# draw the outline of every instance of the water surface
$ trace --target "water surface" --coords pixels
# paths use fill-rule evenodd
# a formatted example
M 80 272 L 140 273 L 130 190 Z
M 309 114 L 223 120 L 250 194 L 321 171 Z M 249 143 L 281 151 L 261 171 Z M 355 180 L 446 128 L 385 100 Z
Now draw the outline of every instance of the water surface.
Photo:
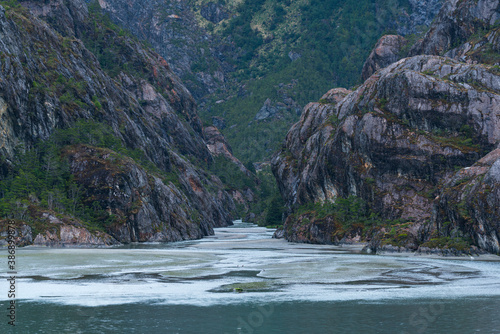
M 17 250 L 17 332 L 22 333 L 475 333 L 499 333 L 500 262 L 466 258 L 462 260 L 432 259 L 415 256 L 402 257 L 355 254 L 351 248 L 316 245 L 295 244 L 271 238 L 273 231 L 238 222 L 232 227 L 216 229 L 216 235 L 201 240 L 164 244 L 140 244 L 104 249 L 76 249 L 26 248 Z M 0 308 L 6 310 L 8 285 L 3 273 L 0 288 Z M 0 328 L 11 330 L 3 320 Z

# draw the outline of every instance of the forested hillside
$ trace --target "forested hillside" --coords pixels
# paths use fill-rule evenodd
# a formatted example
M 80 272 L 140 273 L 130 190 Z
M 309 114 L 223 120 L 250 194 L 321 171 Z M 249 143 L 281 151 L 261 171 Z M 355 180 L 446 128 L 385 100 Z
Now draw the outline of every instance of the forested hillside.
M 222 23 L 218 30 L 225 41 L 237 47 L 239 57 L 227 60 L 236 68 L 229 76 L 231 83 L 224 92 L 214 97 L 212 102 L 218 102 L 211 108 L 202 109 L 201 117 L 208 123 L 214 115 L 224 118 L 227 128 L 222 131 L 235 150 L 235 154 L 243 160 L 253 162 L 267 160 L 287 131 L 291 123 L 298 119 L 302 107 L 310 101 L 316 101 L 331 87 L 351 87 L 361 83 L 361 68 L 372 47 L 382 34 L 401 30 L 417 34 L 426 28 L 408 20 L 408 14 L 414 9 L 407 0 L 390 0 L 374 1 L 370 0 L 352 1 L 339 0 L 283 1 L 258 0 L 242 2 L 235 10 L 234 18 Z M 432 17 L 440 6 L 428 8 L 428 15 Z
M 238 158 L 246 164 L 269 160 L 289 128 L 298 119 L 305 104 L 318 99 L 332 86 L 350 87 L 361 83 L 361 68 L 372 47 L 382 34 L 392 32 L 408 35 L 417 34 L 425 30 L 440 7 L 442 0 L 362 0 L 358 1 L 336 0 L 267 0 L 245 1 L 222 0 L 164 1 L 157 0 L 146 3 L 139 1 L 104 0 L 99 2 L 114 22 L 130 30 L 141 39 L 145 39 L 172 64 L 174 70 L 193 93 L 200 106 L 200 115 L 206 125 L 215 125 L 222 131 Z
M 138 241 L 172 241 L 197 238 L 213 233 L 213 227 L 229 225 L 236 215 L 243 215 L 257 185 L 255 178 L 228 150 L 223 156 L 214 147 L 224 144 L 223 139 L 206 132 L 199 117 L 194 99 L 164 59 L 126 31 L 113 24 L 94 1 L 89 6 L 82 0 L 55 0 L 51 1 L 0 1 L 0 130 L 0 231 L 4 237 L 8 219 L 15 222 L 19 244 L 55 245 L 60 244 L 104 244 Z M 216 175 L 224 175 L 224 182 Z

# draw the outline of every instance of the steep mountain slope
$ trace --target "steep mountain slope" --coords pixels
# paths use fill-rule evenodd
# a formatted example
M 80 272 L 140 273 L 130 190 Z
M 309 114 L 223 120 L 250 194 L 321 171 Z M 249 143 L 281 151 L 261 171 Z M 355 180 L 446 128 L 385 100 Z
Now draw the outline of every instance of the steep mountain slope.
M 371 75 L 364 84 L 341 100 L 331 104 L 326 100 L 307 106 L 301 120 L 289 131 L 283 150 L 273 158 L 273 170 L 288 208 L 288 217 L 283 230 L 278 233 L 292 241 L 333 243 L 343 241 L 370 240 L 372 250 L 405 248 L 414 250 L 438 247 L 469 252 L 471 244 L 491 253 L 500 253 L 500 231 L 498 223 L 498 145 L 500 141 L 500 74 L 498 67 L 472 63 L 472 58 L 465 58 L 469 64 L 445 57 L 433 56 L 417 56 L 401 60 Z M 440 54 L 449 50 L 454 42 L 448 32 L 467 31 L 458 41 L 467 43 L 475 33 L 483 48 L 496 32 L 494 23 L 500 12 L 499 1 L 459 1 L 449 0 L 445 5 L 427 35 L 412 47 L 411 54 L 435 50 Z M 399 51 L 390 49 L 395 43 L 382 43 L 377 46 L 388 50 L 375 50 L 369 66 L 373 69 L 385 67 Z M 456 51 L 471 48 L 455 44 Z M 340 98 L 348 92 L 331 92 Z M 493 43 L 486 47 L 495 54 Z M 395 36 L 391 41 L 401 42 Z M 450 29 L 449 21 L 456 25 Z M 453 50 L 449 55 L 460 53 Z
M 415 44 L 410 52 L 410 55 L 425 54 L 442 55 L 448 52 L 446 55 L 452 57 L 465 53 L 480 46 L 476 44 L 480 39 L 492 30 L 497 30 L 500 18 L 499 6 L 499 2 L 495 0 L 461 1 L 456 0 L 452 1 L 447 1 L 438 16 L 435 22 L 422 40 Z M 466 42 L 472 37 L 475 43 Z M 488 42 L 494 44 L 494 38 Z
M 147 1 L 99 0 L 99 6 L 111 16 L 115 22 L 132 33 L 140 39 L 146 41 L 171 64 L 174 72 L 181 78 L 199 103 L 205 95 L 213 92 L 224 85 L 226 72 L 231 69 L 220 55 L 222 47 L 216 37 L 209 33 L 198 24 L 198 19 L 194 10 L 192 1 Z M 207 17 L 217 20 L 217 7 L 203 7 Z
M 308 102 L 319 98 L 324 91 L 333 85 L 347 86 L 360 83 L 359 76 L 363 62 L 379 36 L 386 31 L 403 34 L 419 34 L 425 30 L 439 10 L 441 0 L 364 0 L 356 2 L 341 0 L 318 0 L 278 1 L 274 0 L 242 1 L 183 0 L 175 1 L 100 0 L 98 6 L 116 24 L 134 33 L 139 39 L 144 39 L 169 62 L 196 99 L 204 125 L 217 127 L 236 156 L 250 169 L 257 168 L 257 176 L 263 185 L 251 188 L 253 196 L 238 196 L 249 191 L 247 187 L 232 193 L 238 198 L 253 198 L 253 202 L 238 206 L 241 212 L 251 212 L 247 217 L 256 216 L 257 222 L 268 216 L 280 216 L 277 210 L 275 215 L 269 213 L 273 208 L 271 202 L 280 201 L 277 188 L 273 182 L 268 162 L 291 125 L 298 120 L 303 106 Z
M 204 0 L 188 1 L 147 1 L 100 0 L 99 4 L 117 24 L 131 29 L 136 36 L 147 39 L 155 49 L 171 64 L 194 95 L 201 107 L 200 113 L 206 124 L 225 124 L 220 130 L 234 149 L 235 155 L 246 163 L 268 160 L 291 124 L 297 120 L 304 105 L 309 101 L 318 99 L 324 91 L 333 85 L 350 86 L 359 83 L 360 68 L 377 39 L 384 31 L 412 34 L 423 31 L 438 11 L 441 0 L 380 0 L 376 1 L 314 0 L 286 1 L 267 0 L 249 1 Z
M 15 1 L 2 1 L 0 9 L 0 82 L 2 179 L 1 216 L 15 220 L 16 224 L 35 234 L 51 235 L 40 242 L 57 243 L 63 239 L 62 228 L 70 225 L 108 232 L 119 241 L 170 241 L 201 237 L 213 233 L 212 227 L 230 224 L 234 204 L 219 178 L 206 171 L 215 162 L 203 138 L 203 131 L 194 100 L 162 57 L 149 50 L 96 12 L 89 13 L 85 2 L 78 0 L 52 0 L 48 1 L 24 1 L 20 7 Z M 7 228 L 5 219 L 1 229 Z
M 500 49 L 500 20 L 498 6 L 498 1 L 479 1 L 475 2 L 465 1 L 446 1 L 435 21 L 423 38 L 412 45 L 403 36 L 383 36 L 379 41 L 365 63 L 363 70 L 363 79 L 365 80 L 377 70 L 386 66 L 406 56 L 412 56 L 424 54 L 445 56 L 469 63 L 473 62 L 494 65 L 500 63 L 499 53 Z

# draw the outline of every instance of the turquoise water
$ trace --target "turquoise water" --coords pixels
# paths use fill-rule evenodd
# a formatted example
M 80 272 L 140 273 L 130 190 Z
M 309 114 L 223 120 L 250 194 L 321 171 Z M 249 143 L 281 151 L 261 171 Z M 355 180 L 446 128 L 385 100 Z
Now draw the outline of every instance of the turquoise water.
M 269 333 L 500 333 L 500 262 L 466 258 L 462 260 L 431 259 L 412 256 L 408 257 L 380 256 L 357 254 L 354 249 L 321 245 L 292 244 L 270 238 L 273 231 L 238 222 L 234 227 L 217 229 L 216 235 L 202 240 L 167 244 L 140 244 L 107 249 L 67 249 L 27 248 L 18 250 L 16 259 L 18 265 L 16 327 L 8 326 L 5 319 L 0 325 L 0 333 Z M 7 319 L 7 275 L 3 273 L 0 285 L 0 309 L 5 310 L 2 318 Z

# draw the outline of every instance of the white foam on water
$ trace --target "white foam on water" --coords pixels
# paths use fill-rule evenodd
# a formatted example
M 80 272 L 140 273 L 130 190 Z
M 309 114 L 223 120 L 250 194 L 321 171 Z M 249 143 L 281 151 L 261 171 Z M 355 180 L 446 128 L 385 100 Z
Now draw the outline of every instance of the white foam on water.
M 113 305 L 142 302 L 177 305 L 182 304 L 203 306 L 255 302 L 371 300 L 434 298 L 460 298 L 470 296 L 500 296 L 500 262 L 492 262 L 364 255 L 347 253 L 345 249 L 334 246 L 294 244 L 281 240 L 271 239 L 272 231 L 240 222 L 231 227 L 216 229 L 215 236 L 196 241 L 166 244 L 137 245 L 141 248 L 77 249 L 26 248 L 17 250 L 18 274 L 16 292 L 19 299 L 51 302 L 71 305 L 92 306 Z M 7 274 L 1 273 L 0 278 L 0 291 L 8 291 Z M 265 282 L 266 288 L 259 291 L 252 287 L 255 282 Z M 223 288 L 237 283 L 240 289 Z M 8 294 L 0 294 L 0 300 L 6 300 Z

